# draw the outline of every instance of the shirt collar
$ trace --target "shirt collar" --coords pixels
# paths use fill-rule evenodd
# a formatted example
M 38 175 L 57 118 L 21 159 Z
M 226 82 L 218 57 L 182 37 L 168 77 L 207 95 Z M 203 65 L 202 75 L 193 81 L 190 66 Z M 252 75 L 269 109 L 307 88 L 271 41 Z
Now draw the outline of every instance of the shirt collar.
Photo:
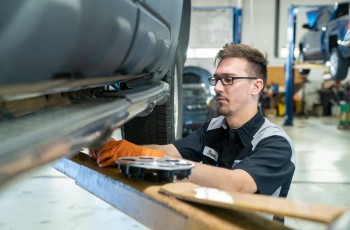
M 254 117 L 252 118 L 246 123 L 244 125 L 237 129 L 237 133 L 241 140 L 244 145 L 248 144 L 250 143 L 252 138 L 262 125 L 264 123 L 265 119 L 263 115 L 262 111 L 260 107 L 258 107 L 258 111 Z M 225 118 L 224 120 L 223 118 L 222 127 L 223 128 L 227 130 L 228 128 L 228 124 Z

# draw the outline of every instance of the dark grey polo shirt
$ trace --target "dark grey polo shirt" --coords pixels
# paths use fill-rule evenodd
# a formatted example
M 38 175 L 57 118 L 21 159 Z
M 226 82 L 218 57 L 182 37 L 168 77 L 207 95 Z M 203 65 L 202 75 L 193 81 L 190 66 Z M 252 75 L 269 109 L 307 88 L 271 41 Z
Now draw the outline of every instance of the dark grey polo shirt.
M 260 109 L 258 113 L 249 121 L 241 127 L 235 130 L 229 130 L 226 120 L 224 116 L 217 117 L 204 124 L 201 128 L 190 134 L 186 137 L 178 140 L 173 143 L 183 158 L 194 161 L 219 167 L 224 167 L 230 169 L 240 169 L 245 171 L 250 174 L 257 184 L 259 194 L 271 195 L 278 197 L 286 197 L 288 193 L 295 169 L 295 153 L 293 144 L 291 140 L 281 127 L 274 124 L 264 117 Z

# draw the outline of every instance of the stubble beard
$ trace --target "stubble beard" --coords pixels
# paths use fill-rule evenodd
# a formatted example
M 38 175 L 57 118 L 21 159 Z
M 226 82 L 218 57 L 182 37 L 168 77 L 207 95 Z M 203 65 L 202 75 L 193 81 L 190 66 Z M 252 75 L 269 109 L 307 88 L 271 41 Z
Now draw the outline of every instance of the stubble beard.
M 226 117 L 230 116 L 234 114 L 234 112 L 228 108 L 223 106 L 220 106 L 218 110 L 218 112 L 219 114 L 224 116 Z
M 230 108 L 230 104 L 228 100 L 227 103 L 219 105 L 218 112 L 218 113 L 226 117 L 232 116 L 238 111 L 244 108 L 241 106 L 244 105 L 249 102 L 244 98 L 238 98 L 240 99 L 236 99 L 235 104 L 235 109 Z

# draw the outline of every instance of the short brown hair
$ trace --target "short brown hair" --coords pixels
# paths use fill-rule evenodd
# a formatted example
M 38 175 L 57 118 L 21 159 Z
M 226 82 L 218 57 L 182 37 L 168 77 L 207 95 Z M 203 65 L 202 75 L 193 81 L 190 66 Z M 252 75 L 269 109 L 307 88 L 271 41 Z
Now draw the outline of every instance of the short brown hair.
M 224 46 L 218 53 L 215 58 L 214 65 L 218 63 L 223 59 L 229 57 L 234 57 L 246 59 L 248 61 L 248 65 L 249 69 L 247 71 L 251 76 L 260 78 L 264 81 L 264 88 L 267 80 L 267 68 L 268 62 L 266 57 L 257 49 L 244 44 L 227 43 Z

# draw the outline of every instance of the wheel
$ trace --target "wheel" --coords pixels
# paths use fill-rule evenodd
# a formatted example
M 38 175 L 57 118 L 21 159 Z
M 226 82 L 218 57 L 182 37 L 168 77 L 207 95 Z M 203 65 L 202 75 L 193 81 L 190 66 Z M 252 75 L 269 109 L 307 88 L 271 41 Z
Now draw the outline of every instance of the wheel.
M 298 70 L 300 74 L 305 75 L 309 74 L 310 70 L 311 69 L 307 69 L 299 68 Z M 305 61 L 304 54 L 301 50 L 298 58 L 299 62 L 299 63 L 303 63 Z
M 337 80 L 343 80 L 346 78 L 348 71 L 349 65 L 349 61 L 341 55 L 337 47 L 333 47 L 331 50 L 331 52 L 329 62 L 330 62 L 329 71 L 330 74 L 332 79 Z
M 166 75 L 163 80 L 169 84 L 171 91 L 170 96 L 165 104 L 156 106 L 150 114 L 144 117 L 136 117 L 124 125 L 122 129 L 124 139 L 139 145 L 146 144 L 168 144 L 181 137 L 182 133 L 182 76 L 183 62 L 180 54 L 177 52 L 174 65 L 171 72 Z
M 137 144 L 168 144 L 173 142 L 173 141 L 182 137 L 182 110 L 183 112 L 182 103 L 182 93 L 183 71 L 189 39 L 191 8 L 191 1 L 183 1 L 183 9 L 180 30 L 175 58 L 171 71 L 162 79 L 168 83 L 171 91 L 170 96 L 165 104 L 156 106 L 152 112 L 147 117 L 137 117 L 125 124 L 122 128 L 123 138 Z

